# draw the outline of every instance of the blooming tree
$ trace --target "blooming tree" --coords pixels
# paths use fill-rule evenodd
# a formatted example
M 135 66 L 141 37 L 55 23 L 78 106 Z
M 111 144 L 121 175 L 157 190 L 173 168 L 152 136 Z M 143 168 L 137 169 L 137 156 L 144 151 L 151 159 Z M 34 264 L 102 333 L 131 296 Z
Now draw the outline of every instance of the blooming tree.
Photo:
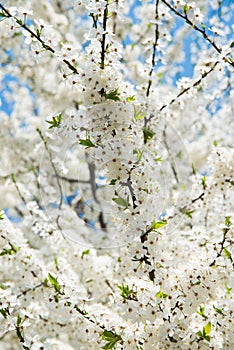
M 165 0 L 89 0 L 11 1 L 0 2 L 1 32 L 1 109 L 0 226 L 0 346 L 1 350 L 20 349 L 34 350 L 111 349 L 233 349 L 234 277 L 234 212 L 233 83 L 232 1 L 200 0 L 193 2 Z M 185 72 L 189 63 L 193 69 L 189 78 Z

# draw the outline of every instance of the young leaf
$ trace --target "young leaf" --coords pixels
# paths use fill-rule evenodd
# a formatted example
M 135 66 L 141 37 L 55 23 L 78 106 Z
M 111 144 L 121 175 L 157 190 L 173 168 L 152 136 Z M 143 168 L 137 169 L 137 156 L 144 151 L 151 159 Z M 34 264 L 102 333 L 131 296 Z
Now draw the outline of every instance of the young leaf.
M 4 17 L 2 18 L 7 17 L 5 13 L 3 12 L 4 11 L 0 12 L 0 17 Z
M 232 223 L 230 219 L 231 219 L 231 216 L 226 216 L 225 219 L 225 225 L 229 227 L 233 224 Z
M 4 210 L 3 212 L 0 208 L 0 220 L 3 220 L 4 218 Z
M 223 316 L 225 316 L 224 312 L 223 314 L 223 309 L 221 309 L 214 306 L 216 305 L 213 305 L 213 310 L 214 308 L 215 312 Z
M 49 129 L 56 128 L 54 127 L 59 127 L 62 121 L 62 115 L 60 112 L 60 114 L 54 117 L 53 116 L 51 121 L 46 121 L 49 125 L 50 123 L 50 125 Z
M 135 96 L 133 95 L 126 98 L 127 103 L 128 102 L 132 102 L 135 101 Z
M 90 251 L 90 249 L 89 249 L 82 251 L 81 259 L 83 259 L 84 255 L 89 255 Z
M 231 253 L 229 251 L 229 249 L 228 251 L 225 247 L 224 250 L 223 249 L 226 258 L 229 260 L 230 260 L 231 263 L 233 263 L 233 259 Z
M 16 324 L 18 326 L 20 326 L 22 320 L 20 315 L 18 313 L 17 317 Z
M 197 333 L 201 339 L 207 340 L 209 343 L 210 339 L 210 335 L 209 335 L 211 331 L 212 326 L 211 323 L 212 322 L 208 322 L 203 328 L 202 331 L 197 332 Z
M 93 142 L 89 139 L 80 139 L 79 142 L 79 144 L 88 147 L 86 148 L 95 147 L 95 143 L 94 145 Z
M 196 210 L 192 210 L 182 209 L 182 213 L 189 217 L 190 218 L 192 218 L 192 215 L 195 211 Z
M 54 262 L 56 270 L 59 270 L 58 261 L 57 257 L 55 255 L 54 260 Z
M 186 3 L 183 8 L 183 10 L 186 16 L 187 16 L 189 9 L 189 7 Z
M 48 278 L 50 282 L 54 288 L 57 293 L 63 295 L 64 295 L 64 293 L 61 289 L 61 287 L 57 279 L 58 278 L 56 278 L 49 273 L 48 276 Z
M 113 201 L 120 206 L 124 207 L 125 209 L 128 208 L 129 204 L 129 202 L 123 198 L 119 196 L 117 197 L 112 198 Z
M 206 180 L 206 176 L 203 176 L 201 180 L 202 182 L 203 189 L 206 190 L 207 186 Z
M 156 133 L 149 128 L 145 127 L 143 129 L 144 143 L 147 143 L 148 140 L 152 139 L 155 134 Z
M 109 185 L 115 185 L 117 181 L 117 179 L 112 179 L 109 183 Z
M 117 87 L 115 90 L 111 90 L 110 92 L 104 92 L 106 91 L 102 88 L 99 92 L 101 96 L 106 98 L 107 99 L 108 99 L 116 101 L 120 101 L 119 92 Z
M 166 225 L 167 223 L 167 221 L 165 220 L 161 220 L 157 221 L 153 221 L 151 227 L 151 231 L 156 231 L 160 228 Z
M 137 297 L 135 292 L 131 289 L 130 289 L 128 285 L 125 285 L 123 284 L 117 287 L 120 289 L 122 298 L 125 300 L 127 299 L 132 300 L 137 300 Z
M 143 119 L 146 115 L 146 114 L 143 110 L 143 108 L 139 108 L 141 109 L 137 110 L 134 105 L 134 116 L 135 120 L 139 120 Z
M 9 313 L 7 310 L 8 309 L 0 309 L 0 312 L 2 316 L 6 319 L 8 317 Z
M 159 299 L 167 299 L 169 295 L 163 292 L 164 291 L 158 291 L 160 292 L 156 293 L 156 297 Z
M 207 335 L 209 335 L 211 331 L 211 326 L 212 328 L 211 323 L 212 322 L 208 322 L 204 327 L 203 330 L 204 328 L 204 333 Z
M 203 30 L 207 29 L 206 28 L 205 24 L 203 23 L 200 24 Z
M 117 342 L 122 341 L 122 340 L 121 336 L 111 331 L 105 330 L 104 331 L 102 335 L 102 339 L 108 342 L 101 348 L 106 350 L 113 349 L 115 347 Z
M 9 255 L 13 255 L 17 253 L 20 249 L 20 247 L 17 247 L 10 243 L 9 242 L 10 247 L 9 249 L 5 248 L 0 252 L 0 256 L 7 255 L 7 254 Z
M 137 159 L 139 163 L 141 159 L 142 159 L 143 151 L 143 150 L 138 149 L 134 149 L 133 151 L 134 152 L 132 153 L 137 155 Z
M 226 293 L 229 294 L 231 293 L 232 289 L 230 286 L 229 288 L 227 284 L 225 284 Z
M 205 307 L 204 306 L 200 306 L 199 311 L 197 311 L 197 315 L 198 314 L 204 318 L 205 319 L 207 319 L 207 316 L 205 314 Z

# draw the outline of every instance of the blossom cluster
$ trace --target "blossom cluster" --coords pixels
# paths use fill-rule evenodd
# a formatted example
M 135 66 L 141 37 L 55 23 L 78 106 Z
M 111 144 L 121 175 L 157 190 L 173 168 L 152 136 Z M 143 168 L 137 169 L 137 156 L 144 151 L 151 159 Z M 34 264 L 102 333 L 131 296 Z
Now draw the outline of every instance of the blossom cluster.
M 0 87 L 2 106 L 0 113 L 1 122 L 0 217 L 0 348 L 4 350 L 17 349 L 38 350 L 115 349 L 154 350 L 169 349 L 232 349 L 234 345 L 233 327 L 234 293 L 234 221 L 233 74 L 232 44 L 229 35 L 230 15 L 227 7 L 218 0 L 209 5 L 205 0 L 195 2 L 147 0 L 141 2 L 118 0 L 17 1 L 17 7 L 7 0 L 0 7 L 1 68 L 2 72 Z M 190 44 L 192 72 L 190 78 L 184 74 L 185 54 L 183 47 L 188 35 L 194 39 Z

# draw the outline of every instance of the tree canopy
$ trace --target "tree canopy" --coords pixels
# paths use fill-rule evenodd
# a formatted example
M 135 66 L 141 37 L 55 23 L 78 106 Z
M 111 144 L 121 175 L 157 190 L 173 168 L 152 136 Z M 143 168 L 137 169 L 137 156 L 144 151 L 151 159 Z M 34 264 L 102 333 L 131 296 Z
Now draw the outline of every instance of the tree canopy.
M 188 349 L 234 349 L 233 321 L 234 261 L 234 159 L 233 26 L 234 4 L 227 0 L 169 1 L 161 0 L 72 0 L 6 1 L 0 3 L 1 76 L 0 83 L 1 110 L 0 225 L 0 349 L 5 350 L 43 350 L 132 349 L 137 350 Z

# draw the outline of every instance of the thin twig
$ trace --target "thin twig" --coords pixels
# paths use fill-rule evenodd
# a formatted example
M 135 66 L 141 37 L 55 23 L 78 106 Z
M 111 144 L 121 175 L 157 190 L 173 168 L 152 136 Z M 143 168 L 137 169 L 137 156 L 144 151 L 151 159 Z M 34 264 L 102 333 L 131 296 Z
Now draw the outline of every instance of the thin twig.
M 155 62 L 157 45 L 159 37 L 159 28 L 158 21 L 159 17 L 158 10 L 159 0 L 156 0 L 155 9 L 155 18 L 156 22 L 155 29 L 155 38 L 153 46 L 153 51 L 152 55 L 151 68 L 149 73 L 148 88 L 147 86 L 146 96 L 148 97 L 150 93 L 150 90 L 152 83 L 151 77 L 155 66 Z
M 220 250 L 218 252 L 216 257 L 213 261 L 209 266 L 211 267 L 215 265 L 217 258 L 219 258 L 222 254 L 225 248 L 224 245 L 226 241 L 227 235 L 228 231 L 229 233 L 229 228 L 224 228 L 223 231 L 223 236 L 222 241 L 218 244 L 220 244 Z

